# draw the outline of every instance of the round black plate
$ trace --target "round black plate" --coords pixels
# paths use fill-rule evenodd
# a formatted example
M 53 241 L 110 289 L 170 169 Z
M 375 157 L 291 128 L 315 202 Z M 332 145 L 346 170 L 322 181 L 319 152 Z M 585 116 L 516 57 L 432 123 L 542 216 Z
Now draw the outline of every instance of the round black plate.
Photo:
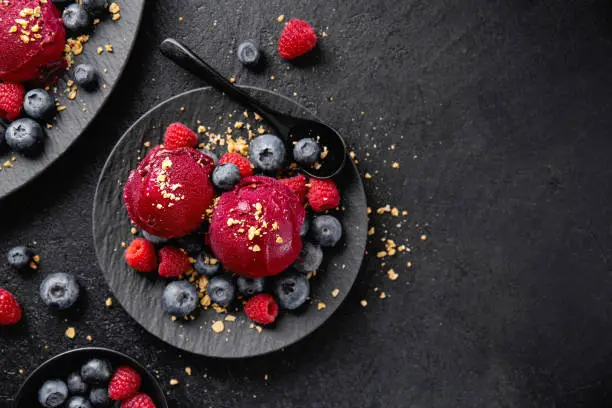
M 0 199 L 8 195 L 33 179 L 42 172 L 66 151 L 72 144 L 86 129 L 103 106 L 123 71 L 134 43 L 146 0 L 115 0 L 121 9 L 119 20 L 113 21 L 108 17 L 98 24 L 88 43 L 85 44 L 83 53 L 75 57 L 75 63 L 87 63 L 93 65 L 100 74 L 101 88 L 90 94 L 79 88 L 76 100 L 68 100 L 66 90 L 71 72 L 66 72 L 56 83 L 59 102 L 68 108 L 57 114 L 51 129 L 46 129 L 47 136 L 43 153 L 32 160 L 3 150 L 0 153 Z M 103 48 L 110 43 L 113 47 L 113 53 L 104 51 L 101 55 L 96 54 L 98 46 Z M 18 158 L 11 168 L 5 168 L 1 165 L 13 157 Z M 106 84 L 106 89 L 101 85 Z
M 58 378 L 65 380 L 70 373 L 77 371 L 90 359 L 95 358 L 108 359 L 115 368 L 124 365 L 130 366 L 138 371 L 142 378 L 141 392 L 148 394 L 153 400 L 157 408 L 169 408 L 163 391 L 154 376 L 135 360 L 125 354 L 109 349 L 92 347 L 71 350 L 58 355 L 48 360 L 37 368 L 25 381 L 17 393 L 13 403 L 13 408 L 29 408 L 41 406 L 37 400 L 38 390 L 46 380 Z
M 219 334 L 212 332 L 211 325 L 214 320 L 222 320 L 223 316 L 211 310 L 204 311 L 193 321 L 173 321 L 162 310 L 161 299 L 165 282 L 161 279 L 151 279 L 131 270 L 124 261 L 122 242 L 128 243 L 133 239 L 130 222 L 122 200 L 122 189 L 130 171 L 138 165 L 137 157 L 146 155 L 144 143 L 150 141 L 152 147 L 162 141 L 164 129 L 172 122 L 180 121 L 195 129 L 198 120 L 215 131 L 221 132 L 241 119 L 244 109 L 222 94 L 210 88 L 202 88 L 179 95 L 154 108 L 137 121 L 126 133 L 113 150 L 102 172 L 94 201 L 93 224 L 94 242 L 99 263 L 115 296 L 130 315 L 152 334 L 174 346 L 198 354 L 226 358 L 239 358 L 265 354 L 287 346 L 303 338 L 324 323 L 344 300 L 358 274 L 364 254 L 367 235 L 366 197 L 358 171 L 350 160 L 336 180 L 341 190 L 342 204 L 345 208 L 341 215 L 344 228 L 344 238 L 337 247 L 325 252 L 325 265 L 312 280 L 311 304 L 301 314 L 281 313 L 274 327 L 257 332 L 241 311 L 234 322 L 224 322 L 226 330 Z M 317 119 L 296 102 L 272 92 L 248 87 L 247 91 L 280 111 L 312 119 Z M 318 302 L 324 302 L 327 306 L 321 310 L 316 309 Z M 334 289 L 340 290 L 337 298 L 330 295 Z

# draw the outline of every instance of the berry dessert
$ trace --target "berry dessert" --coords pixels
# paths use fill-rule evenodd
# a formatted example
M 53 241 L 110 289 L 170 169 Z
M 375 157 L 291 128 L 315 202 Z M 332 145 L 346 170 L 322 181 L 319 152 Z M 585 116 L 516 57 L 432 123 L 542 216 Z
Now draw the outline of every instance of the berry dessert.
M 324 262 L 324 248 L 336 247 L 342 236 L 342 224 L 331 212 L 340 206 L 340 194 L 334 181 L 311 179 L 296 172 L 298 162 L 305 166 L 314 166 L 325 158 L 325 148 L 314 138 L 296 142 L 290 150 L 280 137 L 266 132 L 261 124 L 257 125 L 259 137 L 249 130 L 254 126 L 240 122 L 236 129 L 246 128 L 247 138 L 228 136 L 227 143 L 217 143 L 215 147 L 227 146 L 217 163 L 210 143 L 199 143 L 198 134 L 184 124 L 172 123 L 165 131 L 162 145 L 152 147 L 146 156 L 130 174 L 124 187 L 123 197 L 128 214 L 134 224 L 142 230 L 142 237 L 135 238 L 125 251 L 125 261 L 137 272 L 151 272 L 155 270 L 160 277 L 173 280 L 164 288 L 162 302 L 163 310 L 175 319 L 193 319 L 197 308 L 212 309 L 219 313 L 237 311 L 242 304 L 246 316 L 256 325 L 270 325 L 278 319 L 280 309 L 292 311 L 306 306 L 310 295 L 310 280 Z M 217 333 L 223 329 L 222 321 L 210 328 Z M 218 140 L 218 136 L 209 136 L 209 141 Z
M 65 109 L 58 101 L 59 92 L 55 81 L 74 65 L 74 57 L 80 55 L 96 24 L 100 23 L 111 12 L 114 20 L 119 19 L 118 5 L 110 6 L 106 0 L 1 0 L 0 5 L 0 98 L 0 118 L 12 123 L 1 126 L 0 149 L 5 147 L 16 153 L 28 156 L 41 154 L 45 137 L 44 127 L 49 126 L 57 112 Z M 83 64 L 75 67 L 66 79 L 68 99 L 75 99 L 79 88 L 94 92 L 97 82 L 97 73 L 92 66 Z
M 47 408 L 65 407 L 70 408 L 89 408 L 117 406 L 139 408 L 146 407 L 155 408 L 155 404 L 149 396 L 141 392 L 142 379 L 138 371 L 127 365 L 120 366 L 113 370 L 112 364 L 108 360 L 94 358 L 86 362 L 80 369 L 67 376 L 66 381 L 60 378 L 52 378 L 45 381 L 38 390 L 38 401 L 42 407 Z

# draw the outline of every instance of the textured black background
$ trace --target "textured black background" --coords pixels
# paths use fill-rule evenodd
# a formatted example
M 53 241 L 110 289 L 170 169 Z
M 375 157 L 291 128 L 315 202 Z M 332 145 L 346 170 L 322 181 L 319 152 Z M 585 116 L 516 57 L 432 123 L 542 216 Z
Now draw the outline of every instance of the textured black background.
M 610 258 L 612 254 L 610 183 L 612 55 L 612 6 L 609 1 L 401 1 L 225 1 L 149 0 L 135 52 L 120 85 L 103 114 L 65 157 L 34 183 L 0 205 L 0 251 L 20 243 L 32 243 L 42 257 L 43 268 L 32 276 L 19 276 L 1 266 L 0 285 L 15 292 L 25 309 L 26 321 L 17 327 L 0 331 L 0 396 L 14 393 L 22 379 L 17 370 L 29 371 L 53 354 L 88 343 L 84 336 L 93 335 L 93 344 L 119 349 L 156 369 L 175 406 L 232 407 L 453 407 L 602 406 L 611 403 L 612 335 Z M 226 361 L 187 356 L 144 333 L 120 308 L 106 309 L 103 304 L 109 292 L 96 263 L 91 242 L 91 205 L 98 174 L 111 147 L 128 125 L 160 100 L 202 84 L 164 60 L 155 47 L 170 34 L 184 40 L 227 75 L 236 75 L 238 82 L 277 89 L 312 108 L 343 132 L 359 156 L 361 169 L 375 174 L 366 185 L 373 208 L 389 203 L 410 211 L 399 229 L 389 216 L 372 217 L 377 233 L 369 252 L 379 250 L 382 235 L 411 243 L 412 255 L 391 261 L 401 278 L 389 282 L 373 254 L 368 257 L 357 285 L 339 312 L 312 336 L 283 352 L 252 360 Z M 281 61 L 273 49 L 282 25 L 275 21 L 279 14 L 307 19 L 329 35 L 321 40 L 316 63 L 293 66 Z M 57 269 L 77 273 L 88 294 L 78 312 L 57 316 L 44 309 L 35 291 L 44 274 Z M 244 72 L 231 53 L 240 38 L 259 38 L 268 54 L 268 70 L 258 74 Z M 62 334 L 69 325 L 77 327 L 78 337 L 72 342 Z M 383 288 L 391 297 L 379 301 L 373 288 Z M 179 378 L 180 386 L 169 387 L 169 378 Z M 184 366 L 192 366 L 193 376 L 185 376 Z M 410 271 L 403 266 L 409 258 L 415 265 Z M 358 304 L 363 297 L 370 302 L 365 309 Z M 399 169 L 390 168 L 394 159 L 402 163 Z M 430 239 L 418 241 L 424 231 Z

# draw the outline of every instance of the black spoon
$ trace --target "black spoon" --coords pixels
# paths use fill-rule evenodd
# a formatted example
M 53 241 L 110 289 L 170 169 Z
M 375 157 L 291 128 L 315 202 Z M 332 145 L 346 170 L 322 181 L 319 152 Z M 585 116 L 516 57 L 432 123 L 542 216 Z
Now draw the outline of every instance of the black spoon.
M 278 112 L 265 105 L 234 85 L 179 41 L 170 38 L 163 41 L 160 48 L 163 54 L 178 65 L 204 80 L 212 86 L 261 116 L 277 131 L 277 135 L 284 139 L 287 146 L 288 155 L 292 153 L 294 143 L 301 139 L 309 137 L 317 140 L 324 151 L 327 147 L 327 155 L 319 162 L 320 166 L 312 167 L 302 167 L 303 171 L 311 176 L 318 178 L 329 178 L 334 176 L 343 168 L 346 158 L 346 145 L 340 134 L 329 126 L 315 121 L 298 118 Z

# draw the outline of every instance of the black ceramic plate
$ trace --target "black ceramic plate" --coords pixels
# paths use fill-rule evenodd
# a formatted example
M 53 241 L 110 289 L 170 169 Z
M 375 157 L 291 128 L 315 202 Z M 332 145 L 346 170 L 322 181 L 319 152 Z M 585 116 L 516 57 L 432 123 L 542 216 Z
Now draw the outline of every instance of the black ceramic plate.
M 137 121 L 126 133 L 113 150 L 102 172 L 94 201 L 93 226 L 94 243 L 100 265 L 115 296 L 130 315 L 152 334 L 177 347 L 198 354 L 226 358 L 238 358 L 265 354 L 289 345 L 303 338 L 324 323 L 339 306 L 349 291 L 359 271 L 365 248 L 367 232 L 366 198 L 358 171 L 350 160 L 336 180 L 341 190 L 342 204 L 345 208 L 341 215 L 344 229 L 343 240 L 336 247 L 325 252 L 325 265 L 312 280 L 311 302 L 301 314 L 281 313 L 273 328 L 264 329 L 261 333 L 250 327 L 250 322 L 241 311 L 234 322 L 225 321 L 225 331 L 219 334 L 213 332 L 210 327 L 213 321 L 222 320 L 223 316 L 211 310 L 204 311 L 193 321 L 173 321 L 162 310 L 162 293 L 166 282 L 160 279 L 151 279 L 130 269 L 124 261 L 121 242 L 129 243 L 133 238 L 130 232 L 131 225 L 122 201 L 122 189 L 130 171 L 138 165 L 137 157 L 146 155 L 144 143 L 150 141 L 152 147 L 162 141 L 164 130 L 169 123 L 180 121 L 195 128 L 198 120 L 220 133 L 237 121 L 242 120 L 243 109 L 225 96 L 210 88 L 202 88 L 179 95 L 154 108 Z M 308 118 L 315 118 L 301 106 L 287 98 L 261 89 L 246 88 L 251 93 L 280 111 Z M 325 302 L 326 308 L 318 311 L 317 302 Z M 340 291 L 336 298 L 331 295 L 335 288 Z
M 153 375 L 149 372 L 138 362 L 125 354 L 110 349 L 90 347 L 71 350 L 56 356 L 47 361 L 37 368 L 25 381 L 16 395 L 12 407 L 17 408 L 29 408 L 41 406 L 37 400 L 38 391 L 46 380 L 59 378 L 65 380 L 70 373 L 77 371 L 90 359 L 95 358 L 108 359 L 115 369 L 122 365 L 127 365 L 138 371 L 142 378 L 141 392 L 148 394 L 153 400 L 157 408 L 169 408 L 162 389 Z
M 0 172 L 0 199 L 32 180 L 63 154 L 84 131 L 101 109 L 114 87 L 125 66 L 132 49 L 146 0 L 114 0 L 120 7 L 121 19 L 114 21 L 106 17 L 100 24 L 96 25 L 94 33 L 90 36 L 89 42 L 85 44 L 83 53 L 75 57 L 75 63 L 87 63 L 93 65 L 100 74 L 101 84 L 106 84 L 106 88 L 101 86 L 99 90 L 89 93 L 79 89 L 76 100 L 68 100 L 65 83 L 70 79 L 71 72 L 66 72 L 56 85 L 60 103 L 68 108 L 57 114 L 51 129 L 46 129 L 47 136 L 43 153 L 35 158 L 29 159 L 1 150 L 0 155 L 0 166 L 13 157 L 17 158 L 13 168 L 3 168 Z M 104 47 L 110 43 L 113 47 L 113 53 L 105 51 L 98 56 L 97 47 Z

